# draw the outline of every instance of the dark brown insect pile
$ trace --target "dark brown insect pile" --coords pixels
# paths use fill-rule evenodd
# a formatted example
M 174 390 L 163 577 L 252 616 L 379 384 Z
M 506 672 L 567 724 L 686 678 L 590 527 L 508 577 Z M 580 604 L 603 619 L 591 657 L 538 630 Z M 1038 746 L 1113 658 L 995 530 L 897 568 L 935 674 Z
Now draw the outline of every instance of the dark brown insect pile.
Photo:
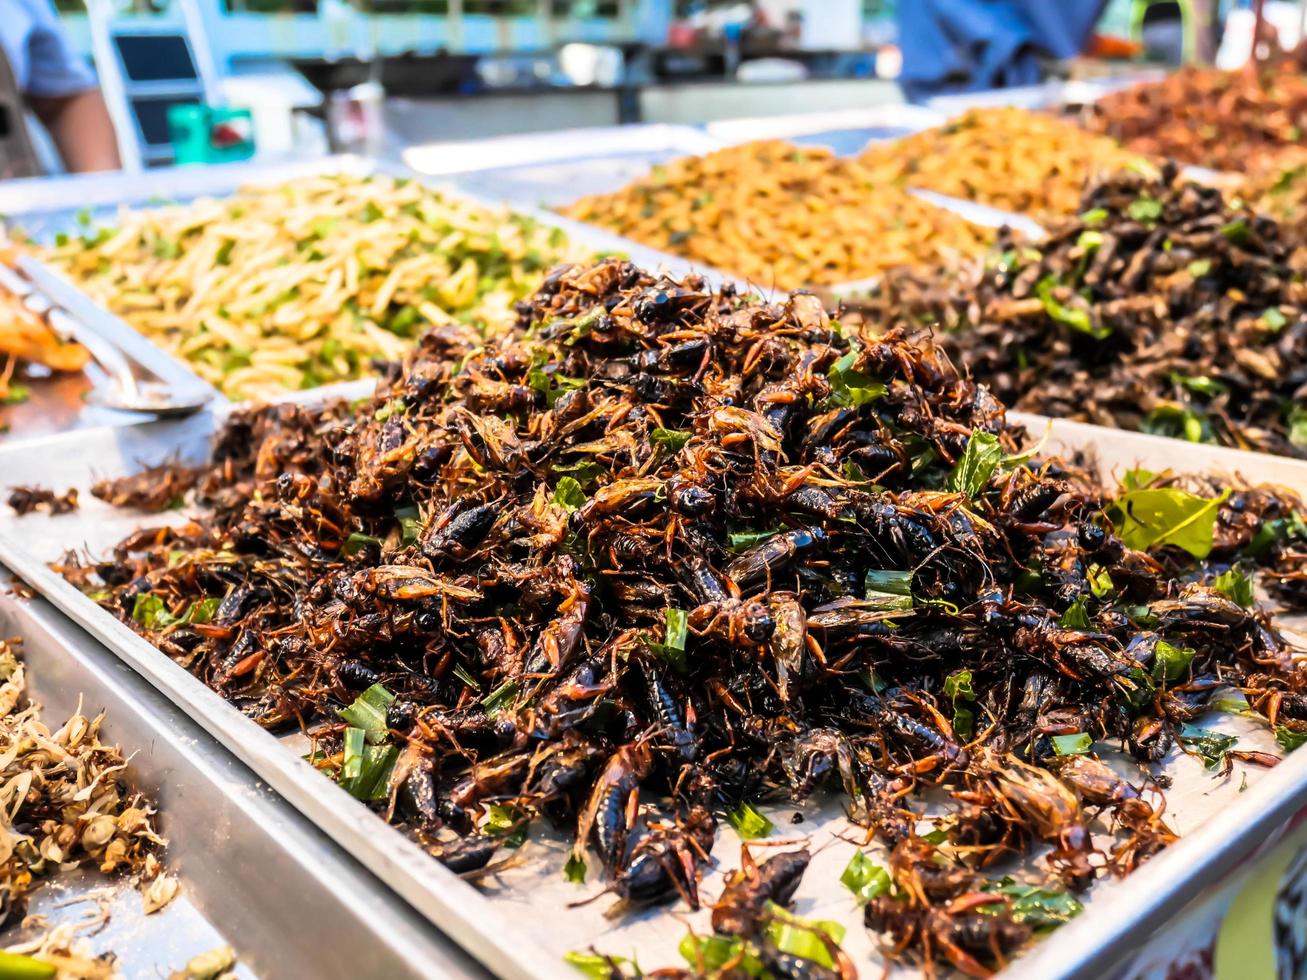
M 1090 740 L 1111 740 L 1145 763 L 1163 758 L 1217 689 L 1236 685 L 1293 740 L 1307 729 L 1307 692 L 1287 644 L 1252 602 L 1238 573 L 1211 574 L 1256 547 L 1282 548 L 1307 529 L 1292 508 L 1265 542 L 1224 503 L 1142 476 L 1133 507 L 1109 519 L 1110 497 L 1071 464 L 1026 461 L 1002 406 L 924 340 L 843 332 L 808 294 L 767 306 L 615 262 L 554 272 L 523 312 L 524 335 L 480 349 L 437 329 L 363 408 L 281 406 L 236 415 L 221 434 L 197 492 L 205 516 L 180 527 L 141 530 L 102 562 L 67 562 L 64 574 L 265 726 L 305 721 L 315 734 L 319 766 L 418 836 L 450 868 L 476 874 L 541 817 L 577 829 L 569 877 L 596 861 L 623 908 L 678 898 L 694 906 L 722 816 L 753 834 L 763 822 L 749 801 L 843 789 L 851 815 L 892 846 L 892 895 L 868 896 L 867 921 L 896 953 L 987 975 L 1032 932 L 984 869 L 1047 844 L 1049 889 L 1085 889 L 1101 873 L 1124 873 L 1175 837 L 1145 794 L 1087 753 Z M 823 976 L 767 931 L 800 884 L 809 854 L 790 850 L 736 872 L 714 909 L 713 926 L 779 975 Z M 956 805 L 930 842 L 917 837 L 918 790 L 939 785 Z M 1090 838 L 1093 820 L 1116 834 L 1105 851 Z M 1248 496 L 1244 509 L 1287 505 Z M 1174 528 L 1163 510 L 1186 510 Z
M 890 321 L 904 315 L 944 327 L 946 348 L 1001 400 L 1013 408 L 1274 454 L 1307 457 L 1307 253 L 1293 247 L 1274 220 L 1226 204 L 1218 191 L 1179 180 L 1169 171 L 1160 183 L 1126 172 L 1087 191 L 1079 217 L 1056 228 L 1047 240 L 1031 248 L 1004 240 L 982 267 L 927 276 L 902 275 L 888 279 L 876 317 Z
M 1307 77 L 1303 73 L 1304 47 L 1294 56 L 1281 57 L 1254 70 L 1222 71 L 1210 68 L 1185 68 L 1159 81 L 1136 86 L 1101 98 L 1087 120 L 1090 128 L 1121 140 L 1127 147 L 1139 153 L 1240 174 L 1279 151 L 1300 144 L 1307 125 Z

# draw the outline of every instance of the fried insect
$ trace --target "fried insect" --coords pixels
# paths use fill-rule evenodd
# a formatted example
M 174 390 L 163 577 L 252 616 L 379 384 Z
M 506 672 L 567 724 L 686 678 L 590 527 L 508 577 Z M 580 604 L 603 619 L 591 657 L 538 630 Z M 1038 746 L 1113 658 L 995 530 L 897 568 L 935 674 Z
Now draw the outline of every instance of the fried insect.
M 78 508 L 78 490 L 72 487 L 60 495 L 50 488 L 34 486 L 12 486 L 7 503 L 20 516 L 39 510 L 45 510 L 54 515 L 72 512 Z
M 891 275 L 868 315 L 884 325 L 902 321 L 938 323 L 945 347 L 1003 402 L 1014 408 L 1115 427 L 1307 459 L 1307 320 L 1302 313 L 1307 296 L 1307 256 L 1287 227 L 1240 204 L 1227 203 L 1217 189 L 1189 182 L 1168 166 L 1159 179 L 1125 171 L 1086 189 L 1077 217 L 1054 225 L 1047 240 L 1031 245 L 1002 236 L 986 262 L 930 275 Z
M 1307 727 L 1307 680 L 1299 657 L 1263 610 L 1243 603 L 1240 561 L 1291 571 L 1303 506 L 1276 491 L 1151 475 L 1142 487 L 1198 503 L 1210 536 L 1202 558 L 1143 526 L 1127 492 L 1105 487 L 1075 460 L 1035 455 L 1000 403 L 957 368 L 927 334 L 838 328 L 807 294 L 767 303 L 613 261 L 554 271 L 525 307 L 515 336 L 474 346 L 459 332 L 430 332 L 367 404 L 284 405 L 236 411 L 217 437 L 212 464 L 194 475 L 192 520 L 138 531 L 102 557 L 67 558 L 64 575 L 264 726 L 304 726 L 315 740 L 314 764 L 460 871 L 482 877 L 543 818 L 573 834 L 566 875 L 599 883 L 589 897 L 616 896 L 611 914 L 662 902 L 712 905 L 714 926 L 783 973 L 814 975 L 831 968 L 774 947 L 783 907 L 801 888 L 807 848 L 746 860 L 719 896 L 701 894 L 719 822 L 766 824 L 746 803 L 840 797 L 851 819 L 893 849 L 893 880 L 911 901 L 877 900 L 867 918 L 894 954 L 984 975 L 1015 953 L 1030 934 L 1009 894 L 992 890 L 995 862 L 1050 852 L 1034 869 L 1059 895 L 1132 868 L 1174 839 L 1152 786 L 1058 759 L 1054 738 L 1117 744 L 1143 764 L 1164 759 L 1217 686 L 1244 688 L 1253 710 L 1290 732 Z M 919 835 L 926 793 L 952 803 L 929 844 Z
M 93 496 L 114 506 L 152 512 L 157 512 L 180 506 L 186 493 L 194 487 L 201 471 L 177 461 L 168 461 L 132 474 L 112 479 L 102 479 L 93 484 L 91 491 Z

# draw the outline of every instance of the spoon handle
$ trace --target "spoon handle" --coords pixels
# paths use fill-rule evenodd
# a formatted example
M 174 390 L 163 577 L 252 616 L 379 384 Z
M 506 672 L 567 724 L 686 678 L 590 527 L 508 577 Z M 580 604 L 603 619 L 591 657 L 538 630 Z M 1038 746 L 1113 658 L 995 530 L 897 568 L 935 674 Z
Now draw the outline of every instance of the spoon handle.
M 26 279 L 4 264 L 0 262 L 0 286 L 17 298 L 29 310 L 39 316 L 60 339 L 80 343 L 109 377 L 117 400 L 130 404 L 139 402 L 138 381 L 127 358 L 116 346 L 86 326 L 78 319 L 55 305 Z

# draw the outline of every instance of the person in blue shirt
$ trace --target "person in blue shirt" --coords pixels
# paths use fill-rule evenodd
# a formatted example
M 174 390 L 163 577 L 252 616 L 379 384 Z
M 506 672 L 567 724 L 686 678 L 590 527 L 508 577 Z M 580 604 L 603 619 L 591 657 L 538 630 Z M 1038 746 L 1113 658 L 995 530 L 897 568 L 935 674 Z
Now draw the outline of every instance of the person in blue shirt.
M 0 0 L 0 106 L 28 107 L 49 132 L 69 172 L 120 169 L 120 161 L 113 125 L 93 72 L 84 59 L 72 49 L 50 0 Z M 14 138 L 9 146 L 29 146 L 20 112 L 15 112 L 6 120 Z M 32 170 L 32 162 L 15 159 L 11 148 L 9 160 L 0 160 L 0 174 L 20 174 Z
M 899 81 L 909 101 L 918 102 L 936 95 L 1035 84 L 1042 80 L 1042 59 L 1066 59 L 1081 52 L 1108 0 L 913 0 L 898 5 L 898 27 L 903 66 Z

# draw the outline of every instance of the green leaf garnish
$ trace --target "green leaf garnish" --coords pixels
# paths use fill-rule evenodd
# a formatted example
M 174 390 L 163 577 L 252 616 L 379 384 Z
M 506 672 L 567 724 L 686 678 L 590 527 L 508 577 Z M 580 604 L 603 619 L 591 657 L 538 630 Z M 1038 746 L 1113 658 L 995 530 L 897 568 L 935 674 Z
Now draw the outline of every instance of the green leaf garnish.
M 973 498 L 984 489 L 1003 457 L 1003 451 L 996 435 L 981 431 L 973 431 L 961 456 L 949 476 L 947 485 L 949 490 Z
M 1231 494 L 1227 488 L 1218 497 L 1209 499 L 1172 487 L 1133 489 L 1120 495 L 1107 510 L 1116 532 L 1128 547 L 1143 550 L 1164 546 L 1178 547 L 1199 559 L 1205 559 L 1212 551 L 1214 527 L 1220 505 Z
M 1157 680 L 1175 681 L 1184 676 L 1188 671 L 1197 652 L 1192 648 L 1181 648 L 1159 639 L 1155 643 L 1152 670 L 1152 677 Z
M 379 744 L 389 736 L 386 721 L 387 710 L 397 697 L 379 683 L 372 685 L 360 694 L 351 705 L 337 711 L 337 715 L 353 726 L 364 731 L 370 744 Z
M 831 404 L 838 406 L 859 407 L 885 395 L 888 389 L 883 383 L 858 371 L 854 367 L 861 352 L 860 346 L 856 342 L 851 344 L 849 351 L 836 361 L 827 373 L 832 391 L 830 398 Z
M 570 476 L 564 476 L 558 482 L 553 497 L 553 502 L 562 507 L 570 513 L 580 508 L 589 499 L 578 480 Z
M 421 532 L 420 515 L 419 509 L 415 506 L 397 507 L 394 514 L 401 527 L 401 543 L 406 546 L 410 545 L 416 542 Z
M 503 683 L 482 699 L 480 703 L 488 714 L 494 714 L 501 710 L 511 703 L 517 694 L 519 686 L 516 682 L 510 680 Z
M 571 854 L 568 859 L 564 867 L 564 876 L 569 883 L 584 883 L 586 878 L 587 868 L 585 859 L 575 854 Z
M 728 549 L 733 552 L 738 553 L 745 551 L 783 532 L 785 528 L 775 528 L 769 530 L 732 532 L 728 534 Z
M 808 960 L 828 969 L 834 969 L 835 963 L 829 944 L 839 945 L 846 933 L 843 925 L 835 921 L 806 919 L 795 916 L 770 901 L 766 906 L 772 917 L 767 927 L 768 937 L 779 950 L 804 960 Z
M 1133 220 L 1148 224 L 1156 223 L 1161 217 L 1163 208 L 1161 202 L 1144 194 L 1130 203 L 1127 208 L 1127 214 Z
M 840 882 L 862 901 L 865 902 L 890 892 L 893 886 L 889 872 L 883 867 L 874 863 L 865 852 L 856 851 L 840 877 Z
M 1186 724 L 1181 727 L 1177 737 L 1184 746 L 1196 752 L 1202 757 L 1205 767 L 1211 770 L 1219 768 L 1230 750 L 1237 744 L 1238 738 L 1234 736 Z
M 385 798 L 390 775 L 398 755 L 398 749 L 392 745 L 367 745 L 367 734 L 362 728 L 348 727 L 344 731 L 342 764 L 338 777 L 339 785 L 357 799 L 371 801 Z
M 1050 739 L 1056 755 L 1061 756 L 1081 755 L 1086 754 L 1091 750 L 1093 740 L 1091 734 L 1081 732 L 1054 736 Z
M 1274 731 L 1276 740 L 1281 747 L 1287 752 L 1294 751 L 1307 742 L 1307 732 L 1299 731 L 1281 725 L 1275 727 Z
M 774 829 L 772 821 L 745 800 L 733 809 L 726 812 L 727 819 L 740 837 L 746 840 L 762 838 L 771 834 Z
M 612 980 L 614 976 L 631 977 L 640 975 L 638 970 L 634 969 L 634 962 L 628 958 L 617 956 L 607 956 L 591 952 L 587 953 L 575 951 L 570 951 L 564 955 L 564 960 L 581 974 L 593 980 Z
M 343 546 L 342 550 L 346 556 L 354 556 L 366 546 L 372 546 L 381 547 L 382 543 L 381 538 L 359 532 L 354 532 L 349 535 Z
M 966 740 L 970 740 L 974 733 L 975 714 L 972 710 L 959 702 L 974 702 L 976 696 L 973 686 L 972 672 L 968 669 L 960 669 L 949 674 L 944 680 L 943 693 L 951 702 L 953 710 L 952 726 L 956 735 Z
M 1036 295 L 1043 307 L 1046 314 L 1053 320 L 1100 341 L 1111 335 L 1111 329 L 1094 323 L 1088 310 L 1067 306 L 1057 299 L 1054 294 L 1057 284 L 1053 276 L 1047 276 L 1036 285 Z
M 502 836 L 506 847 L 513 849 L 520 847 L 525 841 L 528 833 L 529 821 L 526 815 L 509 806 L 498 804 L 488 804 L 487 809 L 487 818 L 480 828 L 482 833 L 491 836 Z
M 673 430 L 661 428 L 654 428 L 650 434 L 650 441 L 656 445 L 665 448 L 671 455 L 679 452 L 688 442 L 692 436 L 692 432 Z
M 1085 600 L 1083 596 L 1075 601 L 1059 618 L 1059 625 L 1063 628 L 1077 630 L 1088 630 L 1092 628 L 1092 623 L 1085 606 Z
M 1005 877 L 999 881 L 985 887 L 985 891 L 991 891 L 1008 897 L 1011 902 L 1011 916 L 1014 921 L 1027 925 L 1038 931 L 1050 930 L 1065 923 L 1083 911 L 1083 905 L 1075 896 L 1066 891 L 1018 883 L 1010 877 Z
M 1246 608 L 1250 608 L 1254 605 L 1255 597 L 1254 579 L 1242 569 L 1232 568 L 1217 576 L 1210 584 L 1211 588 L 1224 595 L 1232 601 Z

